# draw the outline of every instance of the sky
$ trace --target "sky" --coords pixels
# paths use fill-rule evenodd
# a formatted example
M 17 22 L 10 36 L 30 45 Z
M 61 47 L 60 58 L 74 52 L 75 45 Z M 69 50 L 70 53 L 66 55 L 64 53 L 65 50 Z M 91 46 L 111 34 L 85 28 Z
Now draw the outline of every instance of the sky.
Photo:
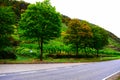
M 120 0 L 51 0 L 51 5 L 56 7 L 56 10 L 62 14 L 69 16 L 71 18 L 76 18 L 88 21 L 89 22 L 97 25 L 113 33 L 118 37 L 120 38 L 120 33 L 119 29 L 120 25 Z M 44 1 L 42 0 L 23 0 L 27 2 L 33 3 L 41 1 Z

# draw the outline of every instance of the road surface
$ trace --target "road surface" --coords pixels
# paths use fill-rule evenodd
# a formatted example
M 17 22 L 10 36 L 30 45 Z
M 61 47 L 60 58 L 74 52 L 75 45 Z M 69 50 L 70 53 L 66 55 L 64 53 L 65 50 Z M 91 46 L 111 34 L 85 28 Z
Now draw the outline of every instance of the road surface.
M 111 61 L 100 62 L 92 63 L 85 64 L 75 65 L 69 66 L 59 67 L 47 69 L 36 70 L 28 71 L 17 72 L 9 73 L 4 73 L 0 74 L 0 80 L 102 80 L 106 77 L 116 72 L 120 71 L 120 60 L 115 60 Z

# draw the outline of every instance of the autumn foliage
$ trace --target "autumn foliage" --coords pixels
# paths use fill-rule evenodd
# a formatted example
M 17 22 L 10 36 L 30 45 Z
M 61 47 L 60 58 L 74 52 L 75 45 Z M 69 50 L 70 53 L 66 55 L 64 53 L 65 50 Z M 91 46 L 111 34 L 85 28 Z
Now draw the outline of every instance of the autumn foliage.
M 87 40 L 92 37 L 92 33 L 91 29 L 86 21 L 81 21 L 78 19 L 73 19 L 69 22 L 68 26 L 68 30 L 66 32 L 66 36 L 63 38 L 65 39 L 65 43 L 68 43 L 73 44 L 73 45 L 76 49 L 76 55 L 78 55 L 78 48 L 85 46 L 84 47 L 88 46 L 86 45 L 88 41 Z

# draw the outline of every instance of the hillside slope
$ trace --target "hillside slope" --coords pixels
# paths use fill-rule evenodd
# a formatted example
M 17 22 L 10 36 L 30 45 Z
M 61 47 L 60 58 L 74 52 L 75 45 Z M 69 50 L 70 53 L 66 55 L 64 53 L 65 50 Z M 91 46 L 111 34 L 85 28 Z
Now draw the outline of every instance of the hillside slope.
M 108 47 L 117 51 L 120 51 L 120 38 L 119 38 L 115 35 L 112 33 L 108 31 L 109 35 L 109 43 Z
M 108 50 L 108 48 L 112 50 L 114 50 L 118 52 L 120 52 L 120 38 L 119 38 L 114 34 L 111 32 L 107 30 L 105 31 L 107 31 L 109 36 L 109 41 L 108 39 L 109 43 L 105 48 L 107 48 Z M 62 20 L 65 25 L 68 25 L 69 20 L 71 20 L 71 18 L 65 15 L 62 15 Z M 87 22 L 91 25 L 96 25 L 94 24 Z M 81 21 L 82 21 L 82 20 L 81 19 Z

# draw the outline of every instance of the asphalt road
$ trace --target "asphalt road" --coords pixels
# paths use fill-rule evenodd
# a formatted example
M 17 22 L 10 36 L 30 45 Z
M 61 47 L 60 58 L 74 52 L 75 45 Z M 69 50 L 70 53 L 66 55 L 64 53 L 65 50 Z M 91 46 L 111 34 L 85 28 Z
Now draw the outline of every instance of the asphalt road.
M 60 67 L 48 69 L 36 70 L 28 71 L 16 72 L 12 73 L 8 73 L 0 74 L 0 80 L 102 80 L 106 77 L 118 71 L 120 71 L 120 60 L 116 60 L 112 61 L 100 62 L 92 63 L 77 65 L 70 66 Z

